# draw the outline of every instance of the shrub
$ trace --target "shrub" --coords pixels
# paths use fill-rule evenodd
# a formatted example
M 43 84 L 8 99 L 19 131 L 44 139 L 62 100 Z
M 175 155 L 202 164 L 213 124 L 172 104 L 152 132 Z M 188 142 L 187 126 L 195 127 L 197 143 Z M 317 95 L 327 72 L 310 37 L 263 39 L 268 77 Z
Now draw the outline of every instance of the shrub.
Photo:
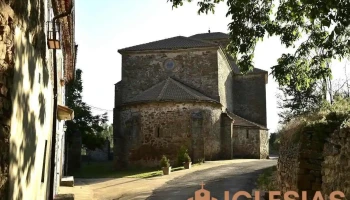
M 164 155 L 163 154 L 161 161 L 160 162 L 160 166 L 163 167 L 170 167 L 170 163 L 168 158 Z
M 184 157 L 185 155 L 188 151 L 186 147 L 185 146 L 181 146 L 181 147 L 178 153 L 177 159 L 177 163 L 179 166 L 183 164 L 184 161 L 185 163 Z
M 280 141 L 283 142 L 287 140 L 292 140 L 292 142 L 299 142 L 301 134 L 308 130 L 313 131 L 317 133 L 318 138 L 326 138 L 329 134 L 333 132 L 340 127 L 343 122 L 350 118 L 350 98 L 336 98 L 333 104 L 326 104 L 321 107 L 317 112 L 313 112 L 308 114 L 302 115 L 293 119 L 282 127 L 280 131 L 281 135 Z
M 191 159 L 189 155 L 187 154 L 189 153 L 185 153 L 184 156 L 184 162 L 187 163 L 191 162 Z

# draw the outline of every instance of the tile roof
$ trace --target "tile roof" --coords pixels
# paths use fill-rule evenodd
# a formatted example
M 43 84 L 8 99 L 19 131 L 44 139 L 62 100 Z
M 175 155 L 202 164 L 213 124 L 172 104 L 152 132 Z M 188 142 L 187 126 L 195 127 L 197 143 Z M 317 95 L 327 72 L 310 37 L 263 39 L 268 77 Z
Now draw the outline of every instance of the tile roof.
M 219 44 L 214 43 L 206 40 L 215 39 L 228 39 L 229 35 L 224 33 L 218 32 L 211 33 L 205 33 L 193 35 L 189 37 L 179 36 L 174 37 L 156 41 L 138 45 L 118 50 L 118 52 L 130 52 L 134 51 L 153 50 L 161 50 L 184 49 L 192 48 L 211 47 L 219 47 Z M 238 67 L 230 56 L 226 55 L 232 68 L 232 69 L 235 74 L 240 74 L 240 71 Z M 268 72 L 257 68 L 254 68 L 252 72 L 248 72 L 253 74 L 262 73 L 266 73 Z
M 218 46 L 217 44 L 206 41 L 198 40 L 193 38 L 189 38 L 182 36 L 177 36 L 175 37 L 169 38 L 152 42 L 147 43 L 134 46 L 118 50 L 120 51 L 119 52 L 127 51 L 131 51 L 152 50 L 163 50 L 178 49 L 182 49 L 200 47 L 213 47 Z
M 229 39 L 229 35 L 225 33 L 219 32 L 214 32 L 210 33 L 206 33 L 196 34 L 189 37 L 190 38 L 200 39 L 203 40 L 220 39 Z
M 135 103 L 151 102 L 170 101 L 180 102 L 187 101 L 206 101 L 220 103 L 206 96 L 198 91 L 175 80 L 169 77 L 165 80 L 159 83 L 144 91 L 140 94 L 124 102 L 124 104 Z
M 232 119 L 234 120 L 233 125 L 234 126 L 252 127 L 256 128 L 263 129 L 267 130 L 268 129 L 264 126 L 250 121 L 233 113 L 226 111 L 227 115 Z

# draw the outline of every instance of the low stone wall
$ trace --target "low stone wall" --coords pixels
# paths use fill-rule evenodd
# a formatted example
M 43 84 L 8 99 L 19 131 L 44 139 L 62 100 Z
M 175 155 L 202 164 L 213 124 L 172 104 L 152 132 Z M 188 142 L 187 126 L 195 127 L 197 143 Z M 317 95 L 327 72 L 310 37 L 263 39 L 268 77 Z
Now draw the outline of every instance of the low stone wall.
M 350 168 L 350 128 L 346 127 L 337 130 L 332 133 L 327 133 L 327 129 L 326 131 L 310 127 L 301 131 L 297 129 L 296 133 L 281 135 L 280 154 L 277 167 L 278 171 L 278 179 L 280 190 L 284 193 L 287 191 L 296 191 L 300 193 L 302 191 L 307 191 L 308 199 L 312 199 L 316 191 L 321 191 L 323 195 L 327 196 L 334 191 L 343 191 L 348 200 L 350 197 L 350 185 L 348 182 L 350 175 L 348 172 Z
M 108 161 L 110 157 L 110 144 L 107 140 L 102 148 L 97 148 L 94 150 L 86 150 L 87 156 L 87 158 L 85 158 L 89 161 Z
M 349 174 L 350 166 L 350 125 L 348 122 L 343 128 L 337 131 L 330 135 L 325 144 L 323 154 L 324 158 L 324 162 L 322 164 L 322 191 L 326 194 L 330 194 L 333 190 L 338 190 L 343 192 L 347 198 L 345 199 L 350 199 L 350 172 Z
M 279 158 L 277 165 L 278 175 L 278 179 L 280 190 L 284 193 L 287 191 L 296 191 L 297 189 L 298 168 L 299 166 L 298 162 L 299 160 L 299 151 L 300 147 L 299 143 L 294 143 L 292 139 L 283 135 L 281 137 L 280 149 Z

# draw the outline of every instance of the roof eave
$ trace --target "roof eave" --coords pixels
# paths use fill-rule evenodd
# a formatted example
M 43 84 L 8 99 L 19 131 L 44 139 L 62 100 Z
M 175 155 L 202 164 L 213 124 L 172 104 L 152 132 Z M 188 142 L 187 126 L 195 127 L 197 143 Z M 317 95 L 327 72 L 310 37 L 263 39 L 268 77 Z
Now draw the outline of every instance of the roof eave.
M 219 45 L 212 45 L 214 46 L 200 47 L 196 47 L 180 48 L 162 49 L 154 49 L 136 50 L 127 50 L 122 49 L 118 50 L 118 54 L 119 53 L 123 55 L 124 54 L 131 54 L 148 53 L 166 52 L 180 51 L 193 50 L 200 50 L 211 49 L 215 49 L 219 48 Z
M 152 100 L 144 100 L 146 101 L 141 101 L 127 102 L 120 105 L 123 106 L 128 106 L 140 104 L 160 103 L 211 103 L 221 105 L 221 103 L 216 101 L 204 100 L 160 100 L 156 101 Z

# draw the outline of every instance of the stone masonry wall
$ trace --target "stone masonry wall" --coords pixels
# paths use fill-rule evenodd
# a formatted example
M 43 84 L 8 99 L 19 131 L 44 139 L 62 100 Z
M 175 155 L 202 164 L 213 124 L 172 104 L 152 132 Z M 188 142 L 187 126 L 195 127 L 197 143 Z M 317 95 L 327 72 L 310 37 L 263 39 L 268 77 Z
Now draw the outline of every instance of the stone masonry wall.
M 194 162 L 195 161 L 204 157 L 207 159 L 215 159 L 219 156 L 220 150 L 220 120 L 221 108 L 219 105 L 207 103 L 153 103 L 126 107 L 121 110 L 121 137 L 117 136 L 117 140 L 121 138 L 125 138 L 122 142 L 118 143 L 120 146 L 115 145 L 117 157 L 129 155 L 126 159 L 128 163 L 133 165 L 154 166 L 158 166 L 160 158 L 163 154 L 168 156 L 174 166 L 178 151 L 182 145 L 187 147 Z M 193 121 L 201 119 L 199 132 L 193 132 Z M 200 115 L 195 120 L 193 115 Z
M 321 164 L 323 160 L 322 152 L 324 143 L 324 138 L 314 131 L 310 130 L 305 130 L 298 136 L 294 136 L 290 138 L 289 142 L 285 142 L 281 143 L 280 154 L 280 159 L 278 162 L 279 176 L 281 177 L 279 178 L 283 193 L 284 192 L 290 190 L 301 192 L 302 191 L 307 191 L 308 198 L 312 199 L 316 191 L 320 191 L 322 182 L 321 168 Z M 289 139 L 281 138 L 281 141 L 285 140 Z
M 297 186 L 299 161 L 299 153 L 300 145 L 299 143 L 295 143 L 291 138 L 282 134 L 280 140 L 280 148 L 279 157 L 277 165 L 278 173 L 278 184 L 282 193 L 284 193 L 287 191 L 297 191 Z
M 14 52 L 13 47 L 14 41 L 13 16 L 12 17 L 13 12 L 12 9 L 0 0 L 0 84 L 1 92 L 0 103 L 0 135 L 0 199 L 7 199 L 8 194 L 9 182 L 9 164 L 10 160 L 9 156 L 10 152 L 10 123 L 12 107 L 11 97 L 9 91 L 12 87 L 13 76 L 14 62 Z
M 233 79 L 231 69 L 222 50 L 218 50 L 218 79 L 219 89 L 220 101 L 223 106 L 224 111 L 226 108 L 231 112 L 233 112 L 233 87 Z
M 122 55 L 122 79 L 124 83 L 123 94 L 123 101 L 133 97 L 170 76 L 180 80 L 186 84 L 196 89 L 206 95 L 214 99 L 219 100 L 218 85 L 218 66 L 217 49 L 209 50 L 187 51 L 178 51 L 162 53 L 136 54 L 128 54 Z M 175 67 L 171 70 L 166 70 L 163 63 L 169 59 L 173 59 L 175 62 Z
M 233 76 L 233 91 L 232 89 L 233 95 L 233 112 L 238 115 L 253 122 L 257 123 L 266 127 L 267 126 L 266 111 L 266 91 L 265 78 L 265 74 L 259 74 L 255 75 L 237 75 Z
M 282 135 L 281 139 L 280 154 L 277 167 L 278 173 L 279 186 L 283 193 L 289 190 L 301 192 L 302 191 L 307 191 L 308 199 L 312 199 L 316 191 L 321 191 L 323 195 L 329 196 L 330 193 L 334 191 L 342 191 L 346 197 L 345 199 L 350 199 L 349 178 L 349 162 L 350 155 L 349 146 L 350 128 L 346 127 L 338 130 L 328 136 L 320 133 L 314 130 L 305 130 L 298 136 L 289 137 L 289 138 Z M 295 137 L 298 138 L 296 143 Z
M 341 129 L 334 132 L 326 141 L 323 151 L 324 161 L 322 164 L 322 191 L 327 195 L 336 190 L 341 191 L 345 194 L 345 199 L 349 200 L 350 198 L 350 162 L 350 124 L 348 121 Z
M 233 137 L 232 141 L 233 145 L 233 156 L 235 157 L 254 158 L 259 159 L 260 157 L 260 130 L 258 129 L 252 129 L 240 127 L 234 127 L 233 130 Z
M 260 130 L 260 159 L 265 159 L 269 157 L 269 137 L 268 130 Z

